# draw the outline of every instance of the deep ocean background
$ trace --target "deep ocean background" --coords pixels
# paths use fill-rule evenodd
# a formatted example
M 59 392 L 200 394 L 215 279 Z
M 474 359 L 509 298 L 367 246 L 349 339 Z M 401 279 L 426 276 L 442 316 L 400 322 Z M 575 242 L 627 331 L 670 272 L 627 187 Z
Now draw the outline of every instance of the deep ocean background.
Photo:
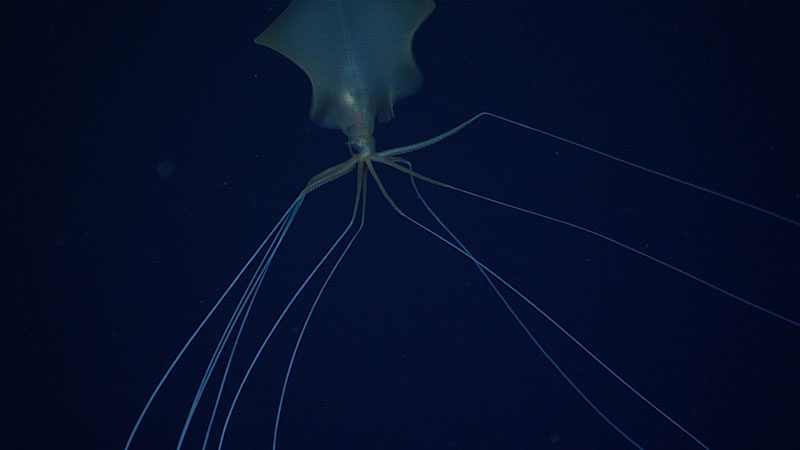
M 287 59 L 251 41 L 283 10 L 285 3 L 235 2 L 3 3 L 0 7 L 3 96 L 2 144 L 3 274 L 0 286 L 5 353 L 0 449 L 121 449 L 144 402 L 181 346 L 310 176 L 348 156 L 341 132 L 321 129 L 307 121 L 311 90 L 305 75 Z M 800 51 L 800 7 L 791 2 L 567 2 L 442 2 L 416 34 L 414 50 L 426 81 L 419 92 L 396 105 L 396 120 L 375 127 L 380 149 L 426 139 L 486 109 L 800 220 L 800 71 L 794 64 Z M 396 215 L 370 182 L 366 227 L 325 293 L 305 336 L 290 383 L 278 439 L 278 448 L 465 449 L 608 449 L 632 448 L 582 401 L 524 335 L 469 261 Z M 422 193 L 476 256 L 524 292 L 633 385 L 713 449 L 790 449 L 800 445 L 800 330 L 594 237 L 431 186 Z M 418 171 L 458 186 L 586 226 L 637 247 L 794 320 L 800 320 L 800 228 L 497 121 L 483 119 L 457 136 L 410 157 Z M 307 197 L 267 280 L 233 371 L 239 375 L 283 304 L 350 219 L 355 176 L 349 175 Z M 623 387 L 532 310 L 515 299 L 514 305 L 563 368 L 616 423 L 647 449 L 699 448 Z M 247 385 L 229 431 L 226 449 L 268 448 L 285 365 L 314 290 L 301 296 Z M 132 448 L 173 449 L 192 396 L 225 319 L 221 316 L 211 322 L 158 397 Z M 382 169 L 383 181 L 403 209 L 430 224 L 404 177 Z M 203 425 L 193 426 L 188 448 L 197 448 Z

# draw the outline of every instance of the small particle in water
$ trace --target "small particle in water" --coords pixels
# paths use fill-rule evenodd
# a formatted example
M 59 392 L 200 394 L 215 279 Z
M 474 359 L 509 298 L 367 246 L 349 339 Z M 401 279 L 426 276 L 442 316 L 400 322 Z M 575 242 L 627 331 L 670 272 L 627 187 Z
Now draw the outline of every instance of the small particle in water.
M 167 159 L 161 159 L 156 166 L 156 171 L 158 175 L 165 178 L 171 175 L 173 171 L 173 166 L 172 162 Z

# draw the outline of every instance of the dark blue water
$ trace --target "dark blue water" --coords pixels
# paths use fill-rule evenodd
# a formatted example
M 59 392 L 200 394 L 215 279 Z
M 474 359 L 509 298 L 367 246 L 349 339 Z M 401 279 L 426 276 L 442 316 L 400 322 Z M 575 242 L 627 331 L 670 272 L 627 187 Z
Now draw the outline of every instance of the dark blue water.
M 341 132 L 319 129 L 307 120 L 311 88 L 304 74 L 284 57 L 251 42 L 284 8 L 262 4 L 3 5 L 4 96 L 3 192 L 6 238 L 2 289 L 7 349 L 2 448 L 121 448 L 148 394 L 188 336 L 312 174 L 349 157 Z M 380 149 L 426 139 L 484 110 L 502 114 L 800 220 L 798 72 L 791 64 L 800 50 L 796 26 L 800 11 L 789 4 L 508 4 L 441 4 L 415 36 L 415 55 L 426 79 L 421 91 L 396 105 L 396 120 L 375 127 Z M 395 214 L 370 182 L 365 228 L 323 297 L 301 347 L 288 390 L 278 448 L 506 448 L 600 449 L 632 448 L 579 398 L 522 332 L 470 262 Z M 799 330 L 594 237 L 425 185 L 422 193 L 476 256 L 524 292 L 645 395 L 712 448 L 796 448 L 800 395 L 797 383 Z M 420 173 L 608 234 L 792 319 L 800 319 L 799 228 L 487 118 L 442 144 L 410 156 Z M 350 175 L 309 195 L 266 282 L 233 372 L 240 374 L 280 308 L 349 220 L 356 178 Z M 639 400 L 517 298 L 512 303 L 563 368 L 610 417 L 645 448 L 699 448 Z M 229 431 L 228 448 L 268 448 L 285 365 L 314 291 L 302 295 L 247 385 Z M 146 418 L 134 448 L 173 448 L 202 369 L 225 322 L 220 318 L 198 339 Z M 430 224 L 404 177 L 385 168 L 382 179 L 401 208 Z M 196 448 L 203 425 L 193 427 L 189 448 Z

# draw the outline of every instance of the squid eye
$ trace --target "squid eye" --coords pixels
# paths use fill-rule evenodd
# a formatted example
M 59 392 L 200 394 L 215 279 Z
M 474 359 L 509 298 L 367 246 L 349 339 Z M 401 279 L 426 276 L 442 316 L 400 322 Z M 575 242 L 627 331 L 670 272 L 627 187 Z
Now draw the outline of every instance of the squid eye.
M 359 143 L 351 141 L 348 141 L 347 144 L 349 150 L 352 156 L 360 153 L 363 151 L 363 147 Z

